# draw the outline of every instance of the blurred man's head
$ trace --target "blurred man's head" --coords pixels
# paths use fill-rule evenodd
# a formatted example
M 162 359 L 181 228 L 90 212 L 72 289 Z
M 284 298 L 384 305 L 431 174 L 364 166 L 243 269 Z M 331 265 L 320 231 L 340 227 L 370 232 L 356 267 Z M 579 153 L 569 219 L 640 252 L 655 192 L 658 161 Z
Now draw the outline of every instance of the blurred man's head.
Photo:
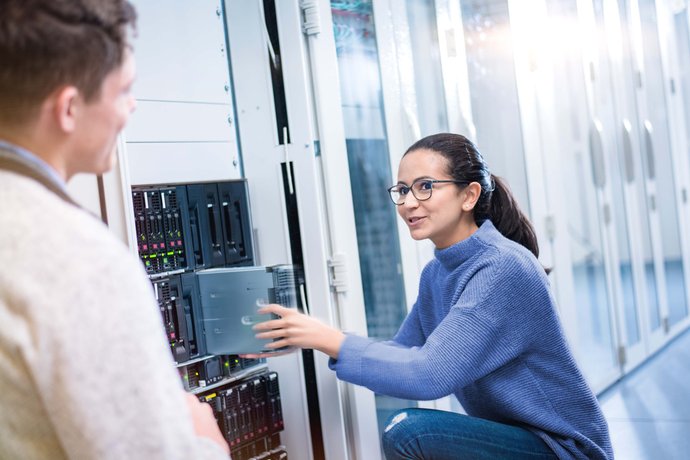
M 15 143 L 32 151 L 50 164 L 66 179 L 79 172 L 101 173 L 111 168 L 116 138 L 134 107 L 130 90 L 134 75 L 134 63 L 128 39 L 129 28 L 134 26 L 135 14 L 133 7 L 125 0 L 0 0 L 0 138 Z

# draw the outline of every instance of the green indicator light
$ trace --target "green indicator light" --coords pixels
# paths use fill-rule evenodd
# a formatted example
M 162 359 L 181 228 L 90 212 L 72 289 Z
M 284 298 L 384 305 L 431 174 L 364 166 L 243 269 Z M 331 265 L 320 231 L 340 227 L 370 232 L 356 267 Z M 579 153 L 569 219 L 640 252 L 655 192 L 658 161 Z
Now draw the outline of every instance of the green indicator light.
M 163 258 L 163 263 L 166 264 L 168 263 L 168 258 L 166 257 L 167 258 Z
M 167 252 L 167 255 L 174 255 L 175 252 L 174 251 L 171 251 Z
M 229 367 L 229 362 L 226 362 L 225 365 L 225 367 Z
M 146 261 L 145 264 L 147 267 L 151 265 L 150 262 L 151 261 Z

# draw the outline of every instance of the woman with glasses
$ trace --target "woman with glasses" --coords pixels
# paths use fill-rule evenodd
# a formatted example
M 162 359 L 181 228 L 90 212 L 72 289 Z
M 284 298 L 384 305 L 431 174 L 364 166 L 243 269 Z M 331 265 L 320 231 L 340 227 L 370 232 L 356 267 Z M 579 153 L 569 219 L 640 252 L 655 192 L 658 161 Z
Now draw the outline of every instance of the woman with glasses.
M 386 459 L 613 459 L 607 424 L 597 402 L 574 361 L 561 328 L 546 273 L 537 260 L 539 250 L 533 227 L 519 208 L 505 182 L 493 175 L 476 147 L 461 134 L 437 134 L 419 140 L 406 151 L 399 165 L 397 184 L 387 190 L 415 240 L 429 239 L 435 244 L 435 257 L 422 272 L 417 301 L 392 341 L 378 341 L 344 333 L 293 310 L 276 305 L 265 306 L 260 313 L 275 313 L 281 317 L 257 325 L 258 338 L 277 339 L 269 347 L 315 348 L 330 356 L 330 366 L 340 379 L 366 387 L 379 394 L 414 400 L 431 400 L 454 394 L 469 415 L 419 408 L 400 410 L 390 418 L 382 436 Z

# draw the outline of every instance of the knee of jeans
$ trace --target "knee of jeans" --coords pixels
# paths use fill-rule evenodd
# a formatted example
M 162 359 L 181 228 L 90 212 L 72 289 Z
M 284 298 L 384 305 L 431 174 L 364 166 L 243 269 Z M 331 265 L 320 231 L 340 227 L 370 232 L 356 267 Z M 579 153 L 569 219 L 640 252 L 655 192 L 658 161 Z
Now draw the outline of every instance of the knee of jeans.
M 404 409 L 395 412 L 389 417 L 384 426 L 384 429 L 382 435 L 382 444 L 385 452 L 387 452 L 397 444 L 399 436 L 399 424 L 404 423 L 408 416 L 409 409 Z
M 382 436 L 382 441 L 384 445 L 387 443 L 395 443 L 400 436 L 404 436 L 403 433 L 407 431 L 411 425 L 414 425 L 415 409 L 403 409 L 395 412 L 389 417 L 385 425 Z

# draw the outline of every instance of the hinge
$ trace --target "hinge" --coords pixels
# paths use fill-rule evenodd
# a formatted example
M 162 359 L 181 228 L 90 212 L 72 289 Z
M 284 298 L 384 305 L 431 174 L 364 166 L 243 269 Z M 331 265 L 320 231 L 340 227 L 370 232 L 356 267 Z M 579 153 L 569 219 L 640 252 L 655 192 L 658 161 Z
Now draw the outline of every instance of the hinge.
M 608 226 L 611 222 L 611 212 L 608 203 L 605 203 L 603 207 L 603 216 L 604 224 Z
M 303 33 L 308 36 L 319 34 L 321 31 L 318 2 L 317 0 L 304 0 L 299 4 L 302 11 L 302 17 L 303 21 L 302 26 Z
M 685 188 L 683 188 L 681 194 L 682 197 L 682 201 L 684 204 L 687 203 L 688 198 L 687 195 L 687 189 Z
M 625 365 L 627 361 L 626 356 L 626 350 L 624 346 L 619 346 L 618 351 L 618 357 L 619 363 L 621 366 Z
M 341 253 L 337 253 L 328 261 L 329 275 L 329 284 L 334 291 L 338 293 L 343 293 L 347 291 L 348 284 L 347 279 L 347 271 L 346 256 Z
M 553 215 L 547 215 L 545 219 L 545 228 L 547 237 L 550 241 L 555 239 L 556 231 L 555 219 Z
M 670 329 L 669 321 L 668 317 L 664 317 L 662 320 L 664 331 L 665 334 L 669 334 L 668 333 Z

